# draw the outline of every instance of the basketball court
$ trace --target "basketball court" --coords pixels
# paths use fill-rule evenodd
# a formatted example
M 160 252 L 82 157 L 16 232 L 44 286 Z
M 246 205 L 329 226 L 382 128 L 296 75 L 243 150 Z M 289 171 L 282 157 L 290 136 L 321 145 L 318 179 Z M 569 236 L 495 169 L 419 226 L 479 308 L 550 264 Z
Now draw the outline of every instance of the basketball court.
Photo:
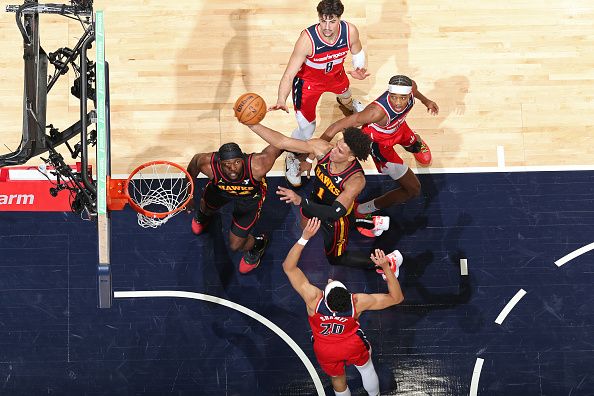
M 228 250 L 230 207 L 214 218 L 207 233 L 195 237 L 189 229 L 192 215 L 181 209 L 207 179 L 190 182 L 184 168 L 195 153 L 214 151 L 223 143 L 234 141 L 246 152 L 262 151 L 266 144 L 233 117 L 233 103 L 244 92 L 254 92 L 274 104 L 278 83 L 300 30 L 316 22 L 315 1 L 296 4 L 251 2 L 230 8 L 225 2 L 180 1 L 172 9 L 159 2 L 94 2 L 70 2 L 64 19 L 53 5 L 36 14 L 26 7 L 20 12 L 30 38 L 39 37 L 40 48 L 23 70 L 23 37 L 14 20 L 18 6 L 1 15 L 3 123 L 0 177 L 0 328 L 3 336 L 0 363 L 3 394 L 333 395 L 328 377 L 321 371 L 313 353 L 305 306 L 282 272 L 282 261 L 300 235 L 298 210 L 278 200 L 275 186 L 285 186 L 280 158 L 268 178 L 269 192 L 257 230 L 272 237 L 259 268 L 243 276 L 237 270 L 241 254 Z M 346 2 L 343 19 L 358 25 L 371 76 L 363 81 L 351 80 L 354 96 L 367 104 L 380 95 L 392 74 L 410 74 L 425 95 L 439 104 L 441 114 L 432 117 L 419 102 L 406 120 L 432 147 L 432 167 L 418 168 L 410 154 L 398 149 L 422 182 L 422 196 L 388 210 L 392 228 L 374 240 L 354 235 L 348 249 L 399 249 L 406 258 L 399 278 L 406 300 L 395 308 L 363 314 L 360 322 L 371 344 L 382 395 L 594 395 L 593 269 L 594 245 L 594 127 L 590 116 L 593 104 L 594 6 L 584 1 L 572 2 L 475 4 L 363 1 Z M 328 278 L 340 279 L 354 292 L 385 292 L 385 282 L 376 273 L 329 265 L 324 257 L 321 237 L 316 236 L 304 251 L 300 265 L 312 283 L 322 286 Z M 51 75 L 55 66 L 69 57 L 69 48 L 81 57 L 80 70 L 53 81 L 24 79 L 28 75 Z M 363 200 L 393 189 L 393 181 L 374 171 L 370 161 Z M 317 135 L 341 115 L 331 94 L 319 102 Z M 294 114 L 268 113 L 263 123 L 287 134 L 294 128 Z M 82 159 L 74 159 L 61 141 L 81 132 Z M 365 395 L 358 371 L 348 368 L 348 384 L 354 395 Z M 19 162 L 18 147 L 40 152 L 25 163 Z M 61 185 L 54 174 L 63 162 L 62 174 L 80 174 Z M 79 83 L 81 100 L 70 94 L 74 79 L 86 75 Z M 23 114 L 23 78 L 32 106 Z M 59 129 L 44 136 L 41 124 Z M 21 129 L 28 133 L 30 141 L 21 140 Z

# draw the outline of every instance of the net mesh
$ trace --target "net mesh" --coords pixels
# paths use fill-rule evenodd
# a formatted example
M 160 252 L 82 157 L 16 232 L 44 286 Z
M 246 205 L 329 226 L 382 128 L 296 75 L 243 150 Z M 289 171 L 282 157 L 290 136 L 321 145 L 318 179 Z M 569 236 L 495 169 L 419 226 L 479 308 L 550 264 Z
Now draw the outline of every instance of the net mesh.
M 165 223 L 171 218 L 180 212 L 187 201 L 190 197 L 191 189 L 191 180 L 188 180 L 187 175 L 178 168 L 172 164 L 166 163 L 156 163 L 145 167 L 137 172 L 130 181 L 128 187 L 128 192 L 131 200 L 147 212 L 145 213 L 138 213 L 138 224 L 145 228 L 155 228 Z

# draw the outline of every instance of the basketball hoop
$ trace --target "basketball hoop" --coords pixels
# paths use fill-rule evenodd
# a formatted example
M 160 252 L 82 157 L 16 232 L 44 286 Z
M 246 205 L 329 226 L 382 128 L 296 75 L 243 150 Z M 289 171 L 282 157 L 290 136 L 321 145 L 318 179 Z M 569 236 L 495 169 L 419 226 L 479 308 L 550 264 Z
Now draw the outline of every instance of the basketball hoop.
M 127 180 L 109 180 L 108 206 L 110 210 L 121 210 L 127 202 L 138 214 L 138 224 L 145 228 L 155 228 L 165 223 L 172 217 L 182 211 L 193 197 L 194 185 L 191 175 L 181 166 L 169 161 L 151 161 L 137 167 L 130 175 Z

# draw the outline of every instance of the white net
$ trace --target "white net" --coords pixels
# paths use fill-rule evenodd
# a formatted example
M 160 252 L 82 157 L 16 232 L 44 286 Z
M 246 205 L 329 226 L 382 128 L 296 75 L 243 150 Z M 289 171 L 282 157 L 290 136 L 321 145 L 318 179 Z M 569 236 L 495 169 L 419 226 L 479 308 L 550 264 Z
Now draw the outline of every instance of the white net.
M 128 187 L 128 192 L 131 200 L 141 208 L 145 210 L 145 213 L 138 213 L 138 224 L 145 228 L 155 228 L 165 223 L 172 217 L 181 212 L 192 191 L 192 182 L 188 178 L 186 174 L 173 163 L 154 163 L 139 170 L 130 181 Z

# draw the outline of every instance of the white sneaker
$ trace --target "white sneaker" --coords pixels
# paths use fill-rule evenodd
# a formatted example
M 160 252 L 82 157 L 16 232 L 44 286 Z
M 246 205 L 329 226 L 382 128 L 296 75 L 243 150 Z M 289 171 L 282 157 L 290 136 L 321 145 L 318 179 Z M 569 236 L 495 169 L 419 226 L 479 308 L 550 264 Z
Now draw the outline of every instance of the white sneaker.
M 289 184 L 295 187 L 300 187 L 302 183 L 301 182 L 301 173 L 299 172 L 300 162 L 296 157 L 294 153 L 288 151 L 285 158 L 285 177 Z
M 352 102 L 353 111 L 356 113 L 363 111 L 363 110 L 365 107 L 359 100 L 353 99 Z
M 394 250 L 394 251 L 387 255 L 386 256 L 390 262 L 390 270 L 395 273 L 394 274 L 397 279 L 399 275 L 399 269 L 403 262 L 403 257 L 399 251 L 398 250 Z M 383 270 L 379 268 L 375 271 L 383 276 L 382 277 L 386 282 L 386 277 Z
M 358 231 L 363 235 L 370 238 L 377 237 L 381 235 L 385 231 L 389 229 L 390 221 L 389 216 L 369 216 L 372 218 L 357 219 L 356 222 Z M 373 228 L 365 228 L 360 225 L 363 223 L 369 224 L 368 227 L 373 225 Z
M 390 217 L 388 216 L 373 216 L 374 227 L 373 232 L 373 233 L 376 237 L 379 236 L 385 231 L 389 229 L 390 221 Z

